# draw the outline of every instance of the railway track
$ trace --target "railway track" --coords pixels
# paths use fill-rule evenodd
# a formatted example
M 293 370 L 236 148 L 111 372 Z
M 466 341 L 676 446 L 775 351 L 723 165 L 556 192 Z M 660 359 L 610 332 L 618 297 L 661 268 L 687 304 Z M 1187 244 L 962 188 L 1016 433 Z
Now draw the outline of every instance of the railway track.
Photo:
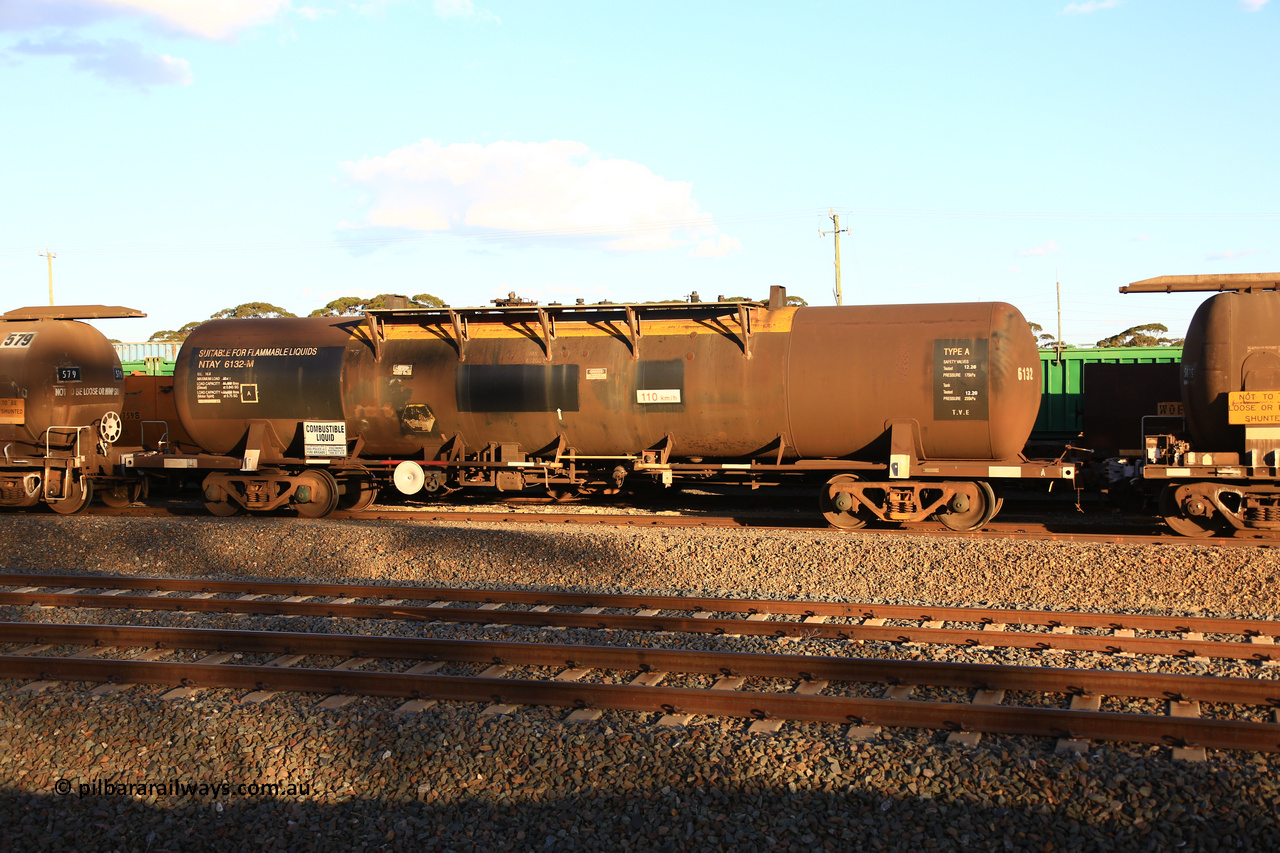
M 279 616 L 301 616 L 450 623 L 776 637 L 1142 655 L 1280 662 L 1280 620 L 851 603 L 808 600 L 722 598 L 315 583 L 222 581 L 200 579 L 97 575 L 6 574 L 0 580 L 0 606 L 162 611 Z
M 1077 748 L 1091 739 L 1168 745 L 1183 750 L 1225 749 L 1280 752 L 1280 681 L 1256 679 L 832 657 L 270 632 L 88 625 L 0 623 L 0 643 L 12 646 L 0 656 L 0 678 L 33 680 L 19 690 L 41 690 L 60 682 L 97 682 L 99 693 L 134 684 L 173 686 L 163 698 L 183 698 L 195 690 L 217 688 L 253 691 L 240 701 L 261 701 L 280 691 L 327 694 L 341 702 L 355 695 L 406 698 L 401 712 L 419 711 L 433 701 L 490 703 L 486 713 L 512 713 L 522 704 L 575 708 L 569 719 L 596 719 L 605 709 L 661 714 L 660 725 L 680 725 L 696 714 L 752 719 L 755 731 L 772 731 L 789 719 L 851 725 L 850 738 L 870 737 L 882 726 L 948 730 L 951 738 L 973 742 L 984 732 L 1060 738 L 1060 748 Z M 1116 697 L 1146 704 L 1135 713 L 1111 707 Z M 1203 703 L 1212 703 L 1212 716 L 1201 717 Z M 932 699 L 918 692 L 931 687 Z
M 1067 521 L 1044 522 L 1016 517 L 992 522 L 978 531 L 958 532 L 934 525 L 906 525 L 899 527 L 867 527 L 852 531 L 832 529 L 817 515 L 803 512 L 776 514 L 753 512 L 726 514 L 699 512 L 685 515 L 591 511 L 581 510 L 569 512 L 471 510 L 467 509 L 427 510 L 376 508 L 359 512 L 335 511 L 326 520 L 561 525 L 598 525 L 652 528 L 726 528 L 772 530 L 804 530 L 839 536 L 853 535 L 943 537 L 1061 541 L 1107 544 L 1193 545 L 1226 548 L 1263 548 L 1280 546 L 1280 538 L 1258 534 L 1219 537 L 1189 538 L 1172 533 L 1152 520 L 1133 523 L 1101 522 L 1091 517 L 1078 523 Z M 185 506 L 136 506 L 113 508 L 94 506 L 88 511 L 96 515 L 138 517 L 209 516 L 205 509 Z M 258 518 L 295 517 L 289 512 L 253 516 Z

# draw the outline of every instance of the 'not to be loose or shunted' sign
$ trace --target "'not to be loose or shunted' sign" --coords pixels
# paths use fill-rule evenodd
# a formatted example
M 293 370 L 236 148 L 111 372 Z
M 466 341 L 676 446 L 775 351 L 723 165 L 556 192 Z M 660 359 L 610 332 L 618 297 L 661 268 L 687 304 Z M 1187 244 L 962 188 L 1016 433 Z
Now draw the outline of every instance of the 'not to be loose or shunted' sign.
M 1280 425 L 1280 391 L 1243 391 L 1228 393 L 1229 423 L 1247 425 Z

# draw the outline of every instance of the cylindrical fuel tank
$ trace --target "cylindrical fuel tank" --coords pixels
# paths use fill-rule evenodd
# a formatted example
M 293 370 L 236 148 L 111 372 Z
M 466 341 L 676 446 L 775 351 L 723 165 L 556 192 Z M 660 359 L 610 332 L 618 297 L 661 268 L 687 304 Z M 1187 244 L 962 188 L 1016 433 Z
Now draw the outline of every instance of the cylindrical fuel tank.
M 472 315 L 465 329 L 444 314 L 387 316 L 374 345 L 370 325 L 357 318 L 215 321 L 202 325 L 187 339 L 174 370 L 179 415 L 192 438 L 209 452 L 228 453 L 242 443 L 252 420 L 267 421 L 293 456 L 305 453 L 304 421 L 342 423 L 348 440 L 361 437 L 366 456 L 409 457 L 459 437 L 472 452 L 489 444 L 514 445 L 527 454 L 553 449 L 561 438 L 581 456 L 622 456 L 668 441 L 674 458 L 739 458 L 781 447 L 784 458 L 851 457 L 882 449 L 890 420 L 914 421 L 927 458 L 999 459 L 1016 456 L 1031 431 L 1039 404 L 1039 359 L 1034 337 L 1018 309 L 1002 303 L 769 309 L 708 305 L 667 306 L 661 311 L 614 306 L 549 312 L 546 326 L 533 312 Z
M 43 455 L 47 432 L 54 427 L 91 426 L 109 412 L 119 415 L 124 382 L 120 362 L 112 345 L 102 333 L 90 325 L 66 319 L 0 321 L 0 445 L 13 445 L 9 455 Z M 53 448 L 75 443 L 71 432 L 54 430 Z
M 1184 343 L 1181 381 L 1185 416 L 1197 449 L 1228 452 L 1244 450 L 1245 426 L 1229 424 L 1228 397 L 1229 392 L 1280 390 L 1280 292 L 1221 292 L 1202 303 L 1191 320 Z
M 1040 401 L 1040 359 L 1035 337 L 1019 309 L 1004 303 L 866 306 L 799 309 L 793 324 L 787 374 L 790 420 L 795 445 L 804 457 L 838 457 L 856 453 L 883 436 L 890 420 L 913 420 L 918 424 L 923 452 L 927 458 L 1006 459 L 1020 453 L 1034 424 Z

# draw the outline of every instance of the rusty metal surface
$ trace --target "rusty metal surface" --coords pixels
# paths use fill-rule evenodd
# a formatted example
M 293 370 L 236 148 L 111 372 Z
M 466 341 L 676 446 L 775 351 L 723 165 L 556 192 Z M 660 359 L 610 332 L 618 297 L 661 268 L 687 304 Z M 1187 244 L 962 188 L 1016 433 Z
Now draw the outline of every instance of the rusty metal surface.
M 1263 752 L 1280 752 L 1280 725 L 1238 721 L 903 700 L 856 698 L 531 680 L 247 666 L 183 664 L 161 662 L 48 659 L 0 656 L 0 675 L 17 678 L 153 684 L 431 699 L 451 701 L 621 710 L 870 725 L 1148 743 Z
M 7 573 L 0 573 L 0 585 L 25 587 L 125 589 L 206 593 L 396 599 L 414 601 L 454 601 L 605 608 L 809 616 L 818 615 L 842 618 L 874 618 L 926 622 L 937 621 L 1033 625 L 1174 632 L 1191 632 L 1280 637 L 1280 620 L 1242 619 L 1212 617 L 919 605 L 894 605 L 813 600 L 733 598 L 636 594 L 578 593 L 362 584 L 262 581 L 221 581 L 206 579 L 90 574 Z
M 1278 648 L 1249 638 L 1280 636 L 1280 621 L 948 607 L 920 607 L 805 601 L 695 598 L 639 595 L 607 595 L 322 584 L 254 583 L 128 578 L 24 575 L 0 577 L 0 583 L 11 585 L 64 585 L 71 589 L 91 582 L 95 588 L 194 591 L 215 594 L 357 597 L 399 599 L 396 605 L 295 601 L 274 601 L 33 592 L 0 592 L 0 605 L 288 615 L 646 631 L 804 637 L 874 642 L 960 645 L 1260 660 L 1274 659 Z M 1013 630 L 984 630 L 990 624 L 1010 625 L 1231 635 L 1247 639 L 1240 641 L 1155 637 L 1061 634 Z M 611 613 L 544 612 L 405 604 L 404 601 L 464 602 L 699 613 L 690 617 Z M 700 618 L 711 613 L 765 614 L 779 616 L 965 623 L 975 628 L 867 625 L 843 623 Z
M 1178 416 L 1157 418 L 1161 403 L 1179 403 L 1182 399 L 1180 363 L 1088 363 L 1084 366 L 1081 423 L 1083 434 L 1071 442 L 1090 448 L 1095 459 L 1142 454 L 1143 430 L 1151 432 L 1175 432 L 1181 429 L 1182 421 Z
M 122 426 L 121 435 L 116 444 L 122 447 L 143 447 L 154 450 L 162 439 L 166 439 L 171 447 L 194 452 L 196 445 L 183 427 L 177 413 L 174 381 L 173 376 L 133 374 L 125 377 L 124 397 L 121 410 Z
M 11 444 L 10 456 L 45 456 L 45 439 L 50 428 L 90 426 L 109 412 L 120 412 L 124 384 L 119 359 L 107 338 L 92 326 L 70 320 L 38 319 L 17 321 L 0 319 L 0 413 L 0 443 Z M 56 430 L 52 437 L 51 450 L 75 450 L 74 434 Z M 89 450 L 98 437 L 90 432 L 81 443 Z
M 341 604 L 318 602 L 247 601 L 116 595 L 92 596 L 78 594 L 0 593 L 0 605 L 272 615 L 333 617 L 373 620 L 406 620 L 433 623 L 459 623 L 524 626 L 538 628 L 569 628 L 848 640 L 852 641 L 1035 649 L 1249 660 L 1272 660 L 1280 653 L 1275 646 L 1236 641 L 1189 640 L 1180 638 L 1124 637 L 908 626 L 880 626 L 687 617 L 500 610 L 403 605 Z
M 1120 293 L 1162 292 L 1241 291 L 1255 289 L 1261 290 L 1266 289 L 1275 290 L 1280 289 L 1280 273 L 1244 273 L 1240 274 L 1217 274 L 1161 276 L 1132 283 L 1119 289 Z
M 148 316 L 139 310 L 120 306 L 90 305 L 61 305 L 57 306 L 34 306 L 11 310 L 0 316 L 0 320 L 78 319 L 129 318 L 142 318 Z
M 179 412 L 191 435 L 210 451 L 227 452 L 246 437 L 250 420 L 268 420 L 281 444 L 297 450 L 302 419 L 343 421 L 348 439 L 363 438 L 365 455 L 403 457 L 433 451 L 460 434 L 472 449 L 491 443 L 517 445 L 520 453 L 548 452 L 561 437 L 581 456 L 634 455 L 669 438 L 673 458 L 740 458 L 773 452 L 783 459 L 880 453 L 888 420 L 917 423 L 921 451 L 934 458 L 1005 459 L 1018 453 L 1034 422 L 1039 398 L 1039 360 L 1033 336 L 1018 310 L 1003 303 L 779 309 L 750 305 L 600 306 L 576 310 L 528 309 L 472 313 L 465 327 L 447 311 L 379 314 L 366 323 L 348 318 L 220 321 L 203 324 L 186 341 L 175 369 Z
M 81 645 L 261 652 L 409 660 L 437 660 L 491 664 L 586 667 L 604 670 L 643 670 L 772 678 L 924 685 L 977 689 L 1002 689 L 1059 693 L 1211 701 L 1280 707 L 1280 681 L 1123 671 L 842 657 L 579 645 L 232 630 L 44 623 L 0 623 L 0 642 L 63 645 Z M 48 663 L 59 658 L 34 658 Z
M 1034 423 L 1040 401 L 1040 360 L 1035 341 L 1021 312 L 1005 303 L 965 303 L 944 305 L 868 306 L 853 308 L 806 308 L 797 313 L 787 374 L 790 419 L 795 442 L 803 456 L 841 456 L 866 447 L 881 437 L 889 419 L 913 420 L 918 426 L 922 455 L 933 458 L 1005 459 L 1020 452 Z M 942 374 L 971 372 L 978 377 L 946 379 Z M 943 382 L 951 382 L 958 395 L 943 394 Z M 961 370 L 966 362 L 976 367 L 975 371 Z
M 0 655 L 0 677 L 264 689 L 619 709 L 804 720 L 1129 741 L 1265 751 L 1280 751 L 1280 724 L 969 704 L 583 683 L 251 666 L 55 658 Z M 155 648 L 240 650 L 382 658 L 516 663 L 538 666 L 731 674 L 758 677 L 939 685 L 956 687 L 1181 699 L 1267 706 L 1280 704 L 1280 685 L 1274 681 L 1037 668 L 793 656 L 320 635 L 92 626 L 0 624 L 0 641 L 65 644 L 142 645 Z
M 283 445 L 279 452 L 301 443 L 302 420 L 343 420 L 340 395 L 342 364 L 356 324 L 351 318 L 285 318 L 281 319 L 219 320 L 202 324 L 185 340 L 174 368 L 175 404 L 181 423 L 194 442 L 210 453 L 227 453 L 245 438 L 249 420 L 265 420 Z
M 1219 294 L 1205 301 L 1196 311 L 1189 326 L 1183 350 L 1182 394 L 1187 422 L 1198 450 L 1217 452 L 1243 452 L 1245 448 L 1245 427 L 1228 423 L 1228 396 L 1230 392 L 1260 390 L 1280 391 L 1280 292 L 1269 291 L 1249 293 L 1237 292 Z

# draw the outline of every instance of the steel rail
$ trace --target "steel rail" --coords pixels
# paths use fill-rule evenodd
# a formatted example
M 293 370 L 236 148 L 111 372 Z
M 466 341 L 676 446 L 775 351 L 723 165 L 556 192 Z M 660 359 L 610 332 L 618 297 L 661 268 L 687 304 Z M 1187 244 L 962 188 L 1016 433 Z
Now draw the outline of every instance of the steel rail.
M 1039 632 L 970 630 L 921 627 L 903 627 L 629 615 L 469 609 L 425 606 L 341 604 L 336 603 L 176 598 L 66 594 L 0 593 L 0 605 L 12 604 L 140 611 L 230 613 L 276 616 L 310 616 L 386 620 L 411 620 L 426 623 L 452 623 L 521 626 L 546 629 L 563 628 L 803 638 L 906 644 L 949 645 L 1133 654 L 1266 661 L 1280 655 L 1280 647 L 1244 642 L 1057 634 Z
M 1001 689 L 1081 695 L 1092 694 L 1244 704 L 1280 707 L 1280 680 L 1067 668 L 824 656 L 470 640 L 267 631 L 44 623 L 0 623 L 0 642 L 251 652 L 547 666 L 696 673 L 807 680 L 858 681 L 942 686 L 975 689 Z
M 1007 706 L 663 687 L 262 666 L 0 655 L 0 677 L 73 681 L 140 683 L 436 699 L 786 719 L 1123 741 L 1257 751 L 1280 752 L 1280 724 Z M 984 689 L 1034 690 L 1076 694 L 1131 695 L 1280 706 L 1280 682 L 1136 673 L 750 654 L 342 636 L 100 626 L 0 625 L 0 637 L 9 642 L 84 644 L 88 634 L 97 633 L 98 645 L 145 645 L 152 648 L 210 649 L 494 663 L 734 674 L 766 677 L 933 684 Z
M 411 596 L 437 592 L 441 598 L 434 605 L 410 605 L 394 599 L 378 605 L 325 601 L 274 601 L 89 594 L 78 592 L 0 592 L 0 605 L 279 616 L 296 616 L 520 626 L 543 629 L 579 629 L 708 634 L 1002 648 L 1268 661 L 1280 656 L 1272 637 L 1280 630 L 1280 621 L 1204 619 L 1203 624 L 1181 617 L 1140 617 L 1135 623 L 1149 629 L 1187 633 L 1177 638 L 990 630 L 994 614 L 1002 614 L 1010 623 L 1057 626 L 1056 613 L 952 608 L 931 609 L 896 606 L 878 612 L 894 611 L 899 621 L 960 621 L 981 626 L 975 629 L 867 624 L 660 616 L 652 610 L 694 610 L 706 615 L 720 610 L 767 614 L 769 605 L 778 603 L 795 615 L 811 615 L 816 608 L 835 615 L 868 616 L 871 606 L 816 602 L 775 602 L 729 599 L 685 599 L 680 597 L 510 593 L 471 590 L 360 587 L 361 591 L 395 589 Z M 575 607 L 644 609 L 644 613 L 566 612 L 446 607 L 453 598 L 475 601 L 521 603 L 553 601 Z M 171 586 L 192 590 L 202 583 L 203 594 L 210 595 L 209 586 L 232 592 L 272 589 L 276 595 L 308 589 L 328 594 L 355 589 L 333 584 L 249 584 L 181 580 Z M 1116 628 L 1119 621 L 1108 614 L 1074 614 L 1071 624 L 1086 627 Z M 1202 630 L 1246 636 L 1246 642 L 1203 639 Z M 137 588 L 148 584 L 149 578 L 127 578 L 128 585 Z M 62 581 L 83 576 L 56 576 Z
M 391 585 L 246 580 L 226 581 L 198 578 L 0 572 L 0 586 L 123 589 L 245 595 L 249 594 L 422 601 L 467 602 L 694 612 L 810 616 L 931 622 L 936 621 L 982 624 L 1011 624 L 1102 629 L 1123 629 L 1185 633 L 1191 632 L 1280 637 L 1280 620 L 1067 611 L 1051 611 L 924 605 L 893 605 L 813 600 L 732 598 L 668 595 L 555 592 Z M 0 603 L 31 604 L 37 599 L 66 593 L 0 593 L 26 598 L 0 599 Z M 506 616 L 520 611 L 484 611 Z M 219 598 L 222 604 L 239 603 Z M 806 628 L 818 627 L 816 623 L 805 623 Z

